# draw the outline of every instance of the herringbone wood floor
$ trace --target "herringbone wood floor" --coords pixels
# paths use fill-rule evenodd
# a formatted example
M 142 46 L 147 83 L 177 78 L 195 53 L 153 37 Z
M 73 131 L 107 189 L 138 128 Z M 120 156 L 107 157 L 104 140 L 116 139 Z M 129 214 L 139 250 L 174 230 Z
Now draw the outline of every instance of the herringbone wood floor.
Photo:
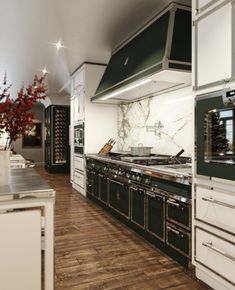
M 73 190 L 69 181 L 69 175 L 63 174 L 48 174 L 43 168 L 37 168 L 37 170 L 48 182 L 56 191 L 55 230 L 55 290 L 67 290 L 90 289 L 94 290 L 103 289 L 137 290 L 178 289 L 185 290 L 198 289 L 202 290 L 208 288 L 194 280 L 185 273 L 183 268 L 160 251 L 145 241 L 131 230 L 113 218 L 103 210 Z

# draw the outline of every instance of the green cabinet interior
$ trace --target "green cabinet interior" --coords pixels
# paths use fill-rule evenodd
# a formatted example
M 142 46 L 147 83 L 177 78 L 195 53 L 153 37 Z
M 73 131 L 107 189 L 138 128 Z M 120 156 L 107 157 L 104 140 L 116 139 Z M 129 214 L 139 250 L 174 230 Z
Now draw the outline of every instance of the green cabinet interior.
M 191 11 L 180 9 L 170 9 L 161 16 L 122 47 L 112 55 L 104 74 L 93 98 L 95 100 L 115 90 L 132 82 L 155 73 L 161 70 L 167 58 L 172 68 L 177 69 L 191 70 Z M 184 64 L 170 63 L 170 60 L 185 62 L 189 63 L 189 65 Z M 173 21 L 173 33 L 168 29 Z M 169 56 L 167 49 L 168 41 L 170 46 Z

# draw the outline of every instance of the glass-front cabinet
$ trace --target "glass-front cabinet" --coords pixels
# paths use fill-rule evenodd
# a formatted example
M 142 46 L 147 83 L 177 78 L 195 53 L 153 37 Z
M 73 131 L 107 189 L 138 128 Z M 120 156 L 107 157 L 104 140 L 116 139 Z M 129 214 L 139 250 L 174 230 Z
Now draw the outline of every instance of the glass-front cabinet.
M 197 174 L 228 179 L 235 180 L 235 96 L 235 91 L 220 91 L 215 93 L 197 97 L 196 106 L 196 130 L 197 152 Z

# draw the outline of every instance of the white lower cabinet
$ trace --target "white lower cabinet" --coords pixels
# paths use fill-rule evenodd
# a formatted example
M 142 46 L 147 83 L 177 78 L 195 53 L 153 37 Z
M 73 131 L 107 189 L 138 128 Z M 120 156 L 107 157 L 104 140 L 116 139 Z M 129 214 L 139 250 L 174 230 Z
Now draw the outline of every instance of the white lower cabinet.
M 83 171 L 85 170 L 85 164 L 84 157 L 75 156 L 74 159 L 74 170 L 78 170 Z
M 198 186 L 196 192 L 196 198 L 195 203 L 196 207 L 195 214 L 195 218 L 200 221 L 205 222 L 220 229 L 224 230 L 232 234 L 235 234 L 235 197 L 234 193 L 218 191 L 219 190 L 213 190 Z
M 74 183 L 81 187 L 82 188 L 84 188 L 85 182 L 84 174 L 80 172 L 75 170 L 74 173 Z
M 0 289 L 5 290 L 41 290 L 42 269 L 41 256 L 41 210 L 27 210 L 29 211 L 11 212 L 0 215 L 0 230 L 1 234 L 0 243 Z
M 231 284 L 231 289 L 235 289 L 235 243 L 233 242 L 206 230 L 196 226 L 195 229 L 196 246 L 195 247 L 195 261 L 211 271 Z
M 219 290 L 235 290 L 235 193 L 231 190 L 224 190 L 223 187 L 218 188 L 214 183 L 209 186 L 200 184 L 196 184 L 194 196 L 193 243 L 193 263 L 196 267 L 196 276 L 214 289 Z

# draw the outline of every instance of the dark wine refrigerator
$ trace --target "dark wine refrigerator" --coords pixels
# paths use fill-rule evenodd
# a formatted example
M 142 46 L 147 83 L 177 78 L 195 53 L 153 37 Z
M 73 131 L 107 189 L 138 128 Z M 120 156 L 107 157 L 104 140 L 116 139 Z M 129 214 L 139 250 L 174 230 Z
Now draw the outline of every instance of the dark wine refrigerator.
M 69 106 L 53 105 L 47 107 L 45 111 L 45 167 L 48 172 L 55 173 L 65 173 L 70 171 L 70 157 L 69 134 L 70 112 Z

